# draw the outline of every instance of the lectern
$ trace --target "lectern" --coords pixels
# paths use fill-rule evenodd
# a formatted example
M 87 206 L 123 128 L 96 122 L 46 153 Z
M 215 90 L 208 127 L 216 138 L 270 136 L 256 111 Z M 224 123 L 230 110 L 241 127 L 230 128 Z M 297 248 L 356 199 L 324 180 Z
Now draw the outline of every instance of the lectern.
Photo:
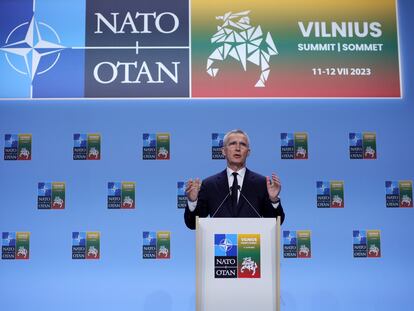
M 197 217 L 196 222 L 196 311 L 235 311 L 280 311 L 280 218 L 201 218 Z

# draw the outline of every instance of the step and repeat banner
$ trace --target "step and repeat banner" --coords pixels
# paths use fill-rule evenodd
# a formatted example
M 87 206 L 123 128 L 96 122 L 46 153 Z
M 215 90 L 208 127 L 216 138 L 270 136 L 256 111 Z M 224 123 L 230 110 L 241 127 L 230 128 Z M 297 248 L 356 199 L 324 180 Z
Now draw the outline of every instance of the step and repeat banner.
M 0 32 L 1 51 L 0 70 L 7 79 L 0 87 L 0 97 L 5 98 L 144 98 L 149 97 L 190 98 L 253 97 L 401 97 L 396 6 L 395 0 L 378 1 L 370 0 L 355 0 L 338 3 L 324 0 L 263 1 L 197 0 L 184 0 L 122 0 L 118 1 L 76 0 L 67 5 L 66 1 L 28 0 L 15 1 L 7 0 L 0 3 L 0 17 L 3 23 Z
M 183 215 L 186 204 L 185 185 L 188 178 L 205 178 L 226 168 L 222 149 L 225 132 L 239 127 L 249 134 L 251 146 L 248 167 L 264 176 L 276 172 L 282 180 L 281 199 L 286 215 L 281 234 L 281 308 L 286 311 L 377 310 L 411 310 L 410 275 L 414 275 L 411 230 L 413 217 L 413 138 L 411 85 L 404 85 L 402 78 L 412 82 L 411 37 L 408 31 L 413 28 L 409 0 L 351 0 L 345 1 L 307 0 L 209 0 L 1 0 L 0 5 L 0 209 L 1 254 L 0 265 L 1 309 L 14 310 L 195 310 L 195 232 L 186 228 Z M 215 277 L 224 289 L 229 282 L 242 282 L 246 289 L 223 303 L 227 306 L 240 295 L 249 301 L 248 289 L 269 276 L 260 268 L 264 242 L 257 232 L 231 232 L 217 232 L 210 248 L 218 258 Z

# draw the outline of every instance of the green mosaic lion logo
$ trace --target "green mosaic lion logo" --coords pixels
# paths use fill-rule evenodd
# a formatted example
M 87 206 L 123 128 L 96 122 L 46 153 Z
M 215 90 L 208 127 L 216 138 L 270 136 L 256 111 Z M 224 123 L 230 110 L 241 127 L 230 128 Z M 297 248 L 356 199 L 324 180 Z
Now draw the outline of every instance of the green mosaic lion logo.
M 254 87 L 264 87 L 270 72 L 270 57 L 279 54 L 271 35 L 268 31 L 265 37 L 260 25 L 252 26 L 248 15 L 251 11 L 244 11 L 237 13 L 228 12 L 221 16 L 215 18 L 223 21 L 222 25 L 217 27 L 217 32 L 211 37 L 211 43 L 220 44 L 209 56 L 207 62 L 206 70 L 209 75 L 213 77 L 217 76 L 219 69 L 215 65 L 215 61 L 223 61 L 230 57 L 232 57 L 241 63 L 245 72 L 248 61 L 260 67 L 261 71 L 260 76 Z

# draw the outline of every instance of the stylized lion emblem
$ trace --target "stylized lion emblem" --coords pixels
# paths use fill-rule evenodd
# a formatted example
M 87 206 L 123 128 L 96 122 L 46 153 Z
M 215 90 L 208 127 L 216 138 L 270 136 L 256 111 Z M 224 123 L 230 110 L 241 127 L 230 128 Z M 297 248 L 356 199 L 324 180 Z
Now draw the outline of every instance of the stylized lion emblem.
M 401 206 L 406 207 L 410 207 L 411 205 L 412 200 L 411 199 L 409 196 L 404 194 L 402 197 L 401 204 Z
M 28 251 L 25 247 L 24 249 L 24 246 L 20 246 L 17 253 L 18 258 L 20 256 L 24 256 L 22 257 L 27 258 Z
M 306 256 L 304 257 L 309 257 L 309 252 L 310 252 L 309 248 L 305 245 L 302 245 L 300 246 L 299 255 L 303 254 Z
M 251 259 L 251 257 L 246 257 L 244 258 L 243 259 L 242 266 L 240 271 L 241 271 L 242 274 L 244 270 L 247 270 L 252 271 L 252 276 L 254 276 L 257 268 L 258 267 L 254 260 Z
M 159 256 L 168 257 L 168 252 L 169 252 L 167 248 L 163 245 L 162 245 L 159 250 L 158 255 Z
M 375 150 L 370 146 L 368 146 L 365 150 L 365 157 L 374 158 L 375 156 Z
M 60 199 L 60 196 L 56 196 L 54 199 L 53 203 L 53 207 L 56 208 L 60 209 L 63 208 L 64 201 L 61 197 Z
M 221 16 L 217 16 L 216 19 L 224 21 L 222 25 L 217 27 L 217 32 L 211 37 L 211 43 L 216 43 L 221 44 L 209 56 L 207 62 L 206 70 L 209 75 L 215 78 L 220 68 L 213 67 L 214 62 L 219 60 L 223 61 L 229 56 L 241 62 L 245 72 L 248 61 L 260 67 L 261 71 L 259 80 L 256 82 L 255 87 L 264 87 L 270 72 L 270 67 L 269 62 L 271 56 L 279 54 L 270 33 L 268 31 L 265 38 L 260 25 L 258 26 L 251 26 L 249 16 L 250 10 L 237 13 L 228 12 Z
M 335 206 L 342 206 L 342 202 L 343 202 L 342 198 L 337 195 L 335 195 L 333 196 L 332 205 Z
M 299 158 L 306 158 L 306 149 L 305 149 L 302 147 L 298 147 L 296 151 L 296 157 Z
M 93 257 L 97 258 L 99 253 L 98 249 L 93 246 L 90 246 L 88 250 L 87 256 L 95 256 Z
M 27 149 L 23 147 L 20 151 L 19 157 L 20 156 L 21 158 L 25 158 L 28 159 L 30 155 L 30 151 Z
M 168 156 L 168 151 L 165 147 L 161 147 L 160 149 L 159 147 L 158 156 L 159 157 L 167 158 Z
M 91 157 L 98 158 L 99 154 L 99 150 L 98 150 L 94 147 L 92 147 L 89 151 L 89 157 Z
M 379 249 L 376 245 L 372 244 L 369 249 L 369 254 L 373 253 L 376 256 L 380 255 L 379 254 Z
M 125 196 L 124 201 L 123 199 L 123 204 L 124 208 L 132 208 L 134 203 L 134 200 L 129 196 Z

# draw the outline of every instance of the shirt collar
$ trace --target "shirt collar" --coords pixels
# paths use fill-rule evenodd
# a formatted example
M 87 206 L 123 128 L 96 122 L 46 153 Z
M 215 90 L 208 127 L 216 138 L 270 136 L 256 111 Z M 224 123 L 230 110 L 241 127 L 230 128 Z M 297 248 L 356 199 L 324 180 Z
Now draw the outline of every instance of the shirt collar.
M 246 167 L 243 167 L 243 168 L 237 171 L 236 171 L 243 181 L 246 171 Z M 227 177 L 229 178 L 231 177 L 233 172 L 236 172 L 227 167 L 226 172 L 227 170 Z

